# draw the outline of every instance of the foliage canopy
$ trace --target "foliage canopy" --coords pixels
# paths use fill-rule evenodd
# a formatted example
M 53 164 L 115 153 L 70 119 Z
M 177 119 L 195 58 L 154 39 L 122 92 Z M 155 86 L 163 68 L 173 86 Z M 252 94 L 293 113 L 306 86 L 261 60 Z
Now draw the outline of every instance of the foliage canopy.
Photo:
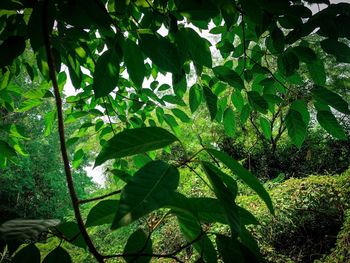
M 200 0 L 68 0 L 1 0 L 0 5 L 0 113 L 4 123 L 0 127 L 0 166 L 5 167 L 9 161 L 16 162 L 16 155 L 21 154 L 21 138 L 14 123 L 6 123 L 11 112 L 26 112 L 48 100 L 55 98 L 57 111 L 48 111 L 45 117 L 45 133 L 49 134 L 57 118 L 65 173 L 76 220 L 56 226 L 55 235 L 80 247 L 87 247 L 99 263 L 112 258 L 123 258 L 128 262 L 149 262 L 152 257 L 177 259 L 176 254 L 192 244 L 197 251 L 199 259 L 216 263 L 218 256 L 228 263 L 234 257 L 240 262 L 263 262 L 255 241 L 247 230 L 245 225 L 257 223 L 253 215 L 236 204 L 237 184 L 232 174 L 235 174 L 257 193 L 273 214 L 274 210 L 269 195 L 257 179 L 238 162 L 226 154 L 203 144 L 199 136 L 200 152 L 188 152 L 178 139 L 180 132 L 178 122 L 190 122 L 192 118 L 187 112 L 194 114 L 202 103 L 206 105 L 211 122 L 223 123 L 227 136 L 235 136 L 236 125 L 244 125 L 249 120 L 274 151 L 277 142 L 286 129 L 293 144 L 300 148 L 306 136 L 308 126 L 314 115 L 321 126 L 334 137 L 346 140 L 346 134 L 338 121 L 339 117 L 350 113 L 348 103 L 327 84 L 327 74 L 320 52 L 330 54 L 340 63 L 350 63 L 350 49 L 346 42 L 350 37 L 350 3 L 330 4 L 329 0 L 237 0 L 204 1 Z M 105 255 L 98 251 L 86 228 L 108 223 L 112 229 L 118 229 L 163 207 L 177 217 L 180 228 L 189 244 L 169 254 L 152 253 L 151 228 L 148 234 L 139 229 L 131 235 L 122 254 Z M 98 137 L 101 148 L 95 162 L 96 167 L 112 159 L 108 164 L 125 183 L 122 188 L 106 196 L 80 200 L 73 184 L 72 169 L 77 169 L 82 159 L 92 151 L 76 141 L 92 135 Z M 179 168 L 188 167 L 195 173 L 194 165 L 200 164 L 207 177 L 205 181 L 213 191 L 213 199 L 187 197 L 176 192 L 179 184 Z M 179 143 L 186 153 L 182 160 L 169 163 L 160 160 L 154 151 Z M 40 253 L 32 242 L 14 255 L 14 262 L 40 262 Z M 217 233 L 214 247 L 213 233 L 207 233 L 202 223 L 223 222 L 229 226 L 230 234 L 226 236 Z M 80 205 L 120 193 L 119 200 L 103 200 L 91 209 L 86 222 L 80 213 Z M 23 88 L 14 81 L 17 74 L 27 73 L 26 82 L 40 81 L 40 86 L 23 94 Z M 44 262 L 54 262 L 58 258 L 70 262 L 70 255 L 59 246 L 44 258 Z M 64 108 L 61 97 L 68 78 L 67 72 L 77 94 L 64 98 Z M 64 126 L 70 123 L 82 124 L 71 138 L 65 139 Z M 24 222 L 20 221 L 9 229 L 4 226 L 0 228 L 3 235 L 11 231 L 22 233 Z M 163 74 L 171 74 L 172 85 L 160 84 L 156 79 Z M 34 238 L 45 226 L 41 220 L 31 224 Z M 327 4 L 323 10 L 313 13 L 307 5 L 317 3 Z M 308 37 L 313 34 L 319 35 L 322 41 L 316 44 Z M 219 161 L 230 169 L 232 175 L 222 171 Z M 36 63 L 28 59 L 27 52 L 33 53 Z M 19 241 L 15 234 L 5 242 Z M 169 126 L 172 133 L 160 127 L 163 123 Z M 75 148 L 72 158 L 67 147 Z M 188 83 L 194 79 L 194 84 L 188 88 Z M 220 56 L 218 61 L 211 59 Z

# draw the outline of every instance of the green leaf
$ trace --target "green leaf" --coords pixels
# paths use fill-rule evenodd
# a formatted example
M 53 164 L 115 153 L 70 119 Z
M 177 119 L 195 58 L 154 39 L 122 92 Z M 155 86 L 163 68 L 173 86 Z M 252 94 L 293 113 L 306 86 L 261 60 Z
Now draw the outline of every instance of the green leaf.
M 272 132 L 271 128 L 271 124 L 270 124 L 269 120 L 265 119 L 267 118 L 261 117 L 260 118 L 260 125 L 262 129 L 264 135 L 269 141 L 271 138 Z
M 237 240 L 223 235 L 218 234 L 217 236 L 216 234 L 216 241 L 220 256 L 221 256 L 224 263 L 231 263 L 233 258 L 234 259 L 236 260 L 233 262 L 246 262 L 253 263 L 264 262 L 264 261 L 260 255 L 258 247 L 256 250 L 258 251 L 252 251 L 245 246 L 245 244 L 243 244 Z
M 309 125 L 310 117 L 310 113 L 309 113 L 307 105 L 305 101 L 301 99 L 295 101 L 291 104 L 290 108 L 298 112 L 302 115 L 302 118 L 307 127 L 308 123 Z
M 241 77 L 234 71 L 230 69 L 225 66 L 216 66 L 218 67 L 214 67 L 213 70 L 214 74 L 221 80 L 228 83 L 229 85 L 240 90 L 244 89 L 244 83 Z
M 199 65 L 204 66 L 211 68 L 212 64 L 212 59 L 208 41 L 207 41 L 200 36 L 199 37 L 198 33 L 191 28 L 182 28 L 176 33 L 175 37 L 179 47 L 180 51 L 185 53 L 187 58 L 188 56 L 195 63 Z
M 140 34 L 140 46 L 145 55 L 149 57 L 156 66 L 165 71 L 175 73 L 181 73 L 181 69 L 182 63 L 176 47 L 173 43 L 170 42 L 168 38 L 162 37 L 158 35 L 148 34 Z
M 294 144 L 299 148 L 300 148 L 302 144 L 305 139 L 307 129 L 307 125 L 306 124 L 303 120 L 303 116 L 298 111 L 291 109 L 290 109 L 287 114 L 285 119 L 286 125 L 288 132 L 288 134 Z
M 288 48 L 285 52 L 278 56 L 277 62 L 278 66 L 278 69 L 280 73 L 287 77 L 293 75 L 295 72 L 299 67 L 299 61 L 298 57 L 290 50 Z
M 150 256 L 137 256 L 137 254 L 152 254 L 152 241 L 148 236 L 142 229 L 137 229 L 134 233 L 130 235 L 124 248 L 123 255 L 124 253 L 124 260 L 129 263 L 129 262 L 140 263 L 146 263 L 150 262 L 152 257 Z M 129 256 L 126 255 L 131 255 Z
M 15 58 L 16 58 L 24 52 L 25 48 L 25 38 L 21 36 L 11 36 L 2 42 L 0 46 L 0 51 L 1 49 L 0 56 L 0 68 L 11 65 Z
M 95 162 L 95 166 L 101 165 L 101 164 L 110 159 L 120 158 L 162 148 L 178 140 L 175 136 L 166 130 L 162 128 L 156 127 L 142 127 L 144 128 L 127 129 L 117 134 L 104 145 L 100 153 L 97 157 Z
M 224 263 L 229 263 L 234 261 L 231 260 L 235 259 L 234 263 L 235 262 L 246 262 L 243 255 L 242 254 L 240 246 L 238 241 L 230 237 L 218 234 L 217 236 L 216 234 L 216 242 L 219 253 Z
M 33 244 L 29 244 L 16 253 L 14 257 L 13 258 L 12 262 L 17 263 L 26 263 L 30 262 L 31 263 L 39 263 L 41 262 L 40 257 L 40 252 L 38 248 Z
M 230 137 L 233 137 L 235 133 L 235 125 L 236 127 L 235 120 L 235 115 L 231 107 L 228 107 L 225 111 L 223 117 L 224 126 L 226 134 Z
M 197 84 L 195 84 L 190 88 L 189 93 L 189 104 L 191 112 L 194 113 L 198 108 L 202 100 L 202 91 L 201 87 Z
M 350 47 L 347 45 L 334 39 L 326 39 L 320 42 L 322 48 L 326 53 L 331 54 L 335 56 L 338 62 L 341 62 L 350 63 Z
M 4 222 L 0 227 L 0 235 L 2 240 L 29 240 L 29 239 L 33 240 L 37 239 L 43 233 L 48 231 L 48 228 L 58 225 L 60 221 L 56 219 L 14 219 Z
M 242 109 L 241 111 L 241 115 L 240 118 L 241 124 L 244 124 L 248 119 L 252 110 L 251 109 L 249 105 L 250 104 L 245 104 Z
M 183 0 L 179 2 L 177 6 L 178 10 L 177 11 L 182 15 L 192 20 L 201 20 L 206 21 L 218 15 L 219 14 L 219 10 L 218 10 L 216 5 L 210 1 L 200 0 Z
M 179 173 L 176 167 L 167 164 L 161 161 L 153 161 L 146 164 L 146 165 L 136 172 L 132 179 L 123 189 L 116 215 L 111 228 L 114 229 L 128 224 L 157 209 L 161 208 L 173 194 L 177 187 L 179 182 Z
M 341 112 L 346 114 L 350 114 L 349 106 L 347 102 L 339 95 L 323 87 L 319 86 L 317 86 L 311 90 L 312 94 L 315 99 L 328 105 Z
M 57 113 L 56 110 L 51 111 L 47 112 L 44 118 L 45 121 L 45 125 L 44 136 L 46 136 L 50 135 L 54 124 L 54 122 L 56 118 Z
M 317 60 L 317 56 L 315 52 L 310 48 L 305 46 L 295 46 L 297 47 L 293 47 L 293 52 L 296 54 L 300 61 L 307 63 L 312 63 L 316 61 Z
M 267 114 L 268 104 L 264 98 L 264 97 L 259 94 L 258 92 L 254 91 L 251 91 L 247 92 L 249 104 L 253 109 L 265 114 L 266 112 Z
M 129 39 L 126 39 L 122 46 L 123 48 L 124 60 L 130 77 L 137 87 L 141 87 L 146 73 L 146 68 L 144 64 L 143 54 L 142 53 L 140 49 L 136 44 L 135 42 Z
M 282 30 L 277 27 L 271 32 L 271 38 L 273 42 L 273 46 L 276 51 L 279 52 L 283 52 L 285 44 L 285 38 L 283 33 Z
M 187 213 L 179 211 L 176 211 L 175 213 L 177 217 L 180 229 L 188 243 L 189 242 L 194 242 L 193 246 L 202 257 L 204 258 L 205 262 L 213 262 L 213 263 L 217 262 L 217 257 L 215 249 L 211 241 L 208 237 L 203 231 L 200 224 L 196 218 L 191 213 Z M 198 241 L 196 242 L 193 241 L 198 239 Z
M 219 200 L 225 211 L 227 220 L 231 229 L 232 235 L 236 234 L 240 232 L 241 225 L 240 218 L 238 212 L 237 206 L 235 203 L 235 197 L 232 192 L 226 187 L 217 172 L 218 169 L 211 164 L 207 162 L 202 162 L 202 166 L 210 182 L 213 187 L 214 192 L 216 196 Z
M 214 120 L 217 114 L 217 96 L 213 93 L 209 87 L 205 86 L 203 86 L 203 92 L 204 96 L 210 115 L 212 121 Z
M 114 50 L 107 50 L 98 58 L 93 76 L 94 81 L 93 84 L 93 88 L 96 98 L 101 98 L 99 97 L 107 96 L 110 92 L 114 90 L 118 83 L 119 77 L 119 58 L 117 54 Z
M 345 140 L 348 138 L 347 137 L 342 127 L 337 120 L 331 111 L 328 111 L 322 110 L 317 112 L 317 119 L 320 125 L 330 134 L 336 138 L 337 138 L 341 140 Z
M 17 156 L 16 152 L 7 142 L 0 140 L 0 155 L 5 156 L 3 157 L 9 158 Z
M 58 247 L 51 251 L 44 259 L 42 263 L 71 263 L 72 261 L 72 260 L 69 254 L 63 247 L 59 246 Z
M 238 111 L 242 111 L 242 109 L 244 105 L 244 100 L 240 91 L 236 91 L 232 93 L 231 100 L 233 104 Z
M 186 113 L 179 109 L 175 108 L 170 110 L 172 111 L 172 113 L 183 122 L 186 123 L 190 122 L 191 120 L 187 115 Z
M 59 236 L 62 236 L 72 244 L 76 246 L 81 248 L 86 249 L 87 246 L 84 239 L 81 234 L 79 228 L 78 224 L 74 222 L 66 222 L 57 226 L 55 229 L 58 232 Z
M 208 152 L 218 159 L 224 164 L 245 183 L 258 194 L 260 198 L 264 201 L 272 214 L 274 214 L 274 210 L 273 207 L 272 202 L 268 193 L 264 188 L 257 178 L 235 160 L 225 153 L 212 149 L 207 149 Z
M 326 75 L 323 61 L 322 60 L 318 58 L 318 59 L 311 63 L 307 63 L 307 67 L 311 78 L 317 86 L 318 85 L 324 85 L 326 81 Z
M 101 201 L 93 207 L 91 209 L 87 217 L 85 226 L 88 227 L 101 225 L 106 224 L 111 224 L 113 220 L 115 215 L 115 211 L 117 210 L 119 200 L 104 200 L 102 201 Z

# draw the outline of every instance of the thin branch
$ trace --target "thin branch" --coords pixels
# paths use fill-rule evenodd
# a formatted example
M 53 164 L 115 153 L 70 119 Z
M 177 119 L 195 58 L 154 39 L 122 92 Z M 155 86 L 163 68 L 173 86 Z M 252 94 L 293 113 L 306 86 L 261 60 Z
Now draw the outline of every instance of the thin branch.
M 289 90 L 289 88 L 276 77 L 272 71 L 268 68 L 264 67 L 259 63 L 255 60 L 253 58 L 249 57 L 250 60 L 254 62 L 253 63 L 257 65 L 261 68 L 265 70 L 267 70 L 267 71 L 276 82 L 277 82 L 287 90 Z
M 117 190 L 115 191 L 114 191 L 110 193 L 100 196 L 92 198 L 79 200 L 79 204 L 84 204 L 86 203 L 95 201 L 107 198 L 107 197 L 115 195 L 121 193 L 122 190 Z
M 243 69 L 241 75 L 244 74 L 244 73 L 246 66 L 247 55 L 246 50 L 246 43 L 245 30 L 245 26 L 244 15 L 245 14 L 241 13 L 241 21 L 242 31 L 243 45 L 243 49 L 244 53 L 242 54 L 244 54 L 243 59 L 244 64 L 243 65 Z
M 107 105 L 104 97 L 103 100 L 105 108 L 107 115 L 108 120 L 111 128 L 114 135 L 116 135 L 116 133 L 113 127 L 110 117 L 109 112 L 107 108 Z
M 205 233 L 205 232 L 202 231 L 195 239 L 190 242 L 187 243 L 176 250 L 168 254 L 162 254 L 142 253 L 122 254 L 109 255 L 103 256 L 103 258 L 110 259 L 110 258 L 125 257 L 139 257 L 143 256 L 147 257 L 166 258 L 171 258 L 177 261 L 182 263 L 183 261 L 176 257 L 176 254 L 180 253 L 183 250 L 190 246 L 199 241 L 204 237 Z
M 201 149 L 191 156 L 192 157 L 187 158 L 181 162 L 180 162 L 175 166 L 177 167 L 181 167 L 189 163 L 200 153 L 204 150 L 206 149 L 203 148 Z
M 84 225 L 84 222 L 81 215 L 79 205 L 79 200 L 75 191 L 73 179 L 69 161 L 67 149 L 65 141 L 65 136 L 63 116 L 62 105 L 62 101 L 59 90 L 55 69 L 55 65 L 53 52 L 50 37 L 50 31 L 53 28 L 48 28 L 48 16 L 49 0 L 45 0 L 43 4 L 43 32 L 44 42 L 47 58 L 49 69 L 49 75 L 53 86 L 57 110 L 58 122 L 58 127 L 60 142 L 61 152 L 64 165 L 65 174 L 70 196 L 72 201 L 73 208 L 75 216 L 78 226 L 83 238 L 86 243 L 89 250 L 99 263 L 103 263 L 104 262 L 103 258 L 97 250 L 94 245 Z
M 204 179 L 201 175 L 190 166 L 187 164 L 185 165 L 200 178 L 208 187 L 213 193 L 214 191 L 214 190 Z

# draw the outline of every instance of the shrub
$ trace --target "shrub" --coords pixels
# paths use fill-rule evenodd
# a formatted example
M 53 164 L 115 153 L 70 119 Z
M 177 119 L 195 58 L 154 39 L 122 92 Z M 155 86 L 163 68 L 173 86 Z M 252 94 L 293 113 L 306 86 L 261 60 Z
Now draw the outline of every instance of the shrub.
M 263 253 L 269 262 L 311 262 L 325 254 L 329 253 L 336 241 L 336 236 L 343 222 L 344 211 L 349 207 L 350 193 L 350 185 L 348 173 L 340 176 L 312 176 L 302 179 L 297 179 L 293 178 L 286 181 L 271 189 L 270 194 L 275 206 L 276 214 L 274 217 L 269 214 L 266 208 L 258 198 L 257 196 L 243 196 L 239 197 L 239 203 L 252 212 L 262 224 L 249 228 L 258 241 Z

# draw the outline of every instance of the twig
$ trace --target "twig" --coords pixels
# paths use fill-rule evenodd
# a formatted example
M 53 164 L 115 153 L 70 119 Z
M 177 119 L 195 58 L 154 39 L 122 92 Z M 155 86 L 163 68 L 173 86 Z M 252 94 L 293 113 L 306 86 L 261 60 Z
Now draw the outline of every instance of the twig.
M 107 105 L 104 97 L 103 100 L 105 108 L 107 115 L 108 120 L 111 128 L 114 135 L 116 135 L 116 133 L 113 127 L 110 117 L 109 112 L 107 108 Z
M 114 191 L 110 193 L 100 196 L 92 198 L 87 199 L 83 199 L 79 200 L 79 204 L 84 204 L 90 202 L 96 201 L 98 200 L 105 199 L 107 197 L 115 195 L 121 193 L 122 190 L 118 190 Z
M 246 66 L 247 53 L 246 52 L 246 43 L 245 30 L 245 26 L 244 15 L 245 14 L 241 13 L 241 22 L 242 30 L 243 46 L 244 55 L 243 58 L 243 62 L 244 62 L 242 71 L 241 75 L 244 74 L 244 73 Z
M 195 239 L 190 242 L 187 243 L 176 250 L 168 254 L 163 254 L 143 253 L 139 253 L 123 254 L 107 255 L 103 256 L 103 258 L 110 259 L 110 258 L 125 257 L 140 257 L 142 256 L 147 257 L 166 258 L 171 258 L 177 261 L 182 263 L 184 261 L 181 261 L 178 257 L 174 256 L 177 254 L 188 247 L 201 240 L 204 236 L 205 232 L 202 231 Z
M 214 191 L 214 189 L 205 181 L 203 177 L 190 166 L 187 164 L 185 165 L 200 178 L 208 187 L 213 193 Z
M 53 29 L 48 28 L 48 16 L 49 0 L 45 0 L 43 3 L 43 10 L 42 23 L 43 27 L 44 43 L 47 56 L 47 60 L 49 69 L 49 75 L 53 86 L 57 110 L 58 122 L 58 127 L 60 142 L 61 151 L 68 188 L 72 203 L 75 216 L 78 226 L 83 238 L 86 243 L 89 250 L 99 263 L 103 263 L 104 262 L 103 258 L 100 254 L 96 249 L 84 225 L 84 222 L 81 215 L 79 205 L 79 200 L 76 193 L 75 189 L 66 146 L 62 106 L 62 101 L 59 90 L 55 69 L 55 65 L 53 52 L 51 44 L 50 35 L 50 31 L 48 31 Z

